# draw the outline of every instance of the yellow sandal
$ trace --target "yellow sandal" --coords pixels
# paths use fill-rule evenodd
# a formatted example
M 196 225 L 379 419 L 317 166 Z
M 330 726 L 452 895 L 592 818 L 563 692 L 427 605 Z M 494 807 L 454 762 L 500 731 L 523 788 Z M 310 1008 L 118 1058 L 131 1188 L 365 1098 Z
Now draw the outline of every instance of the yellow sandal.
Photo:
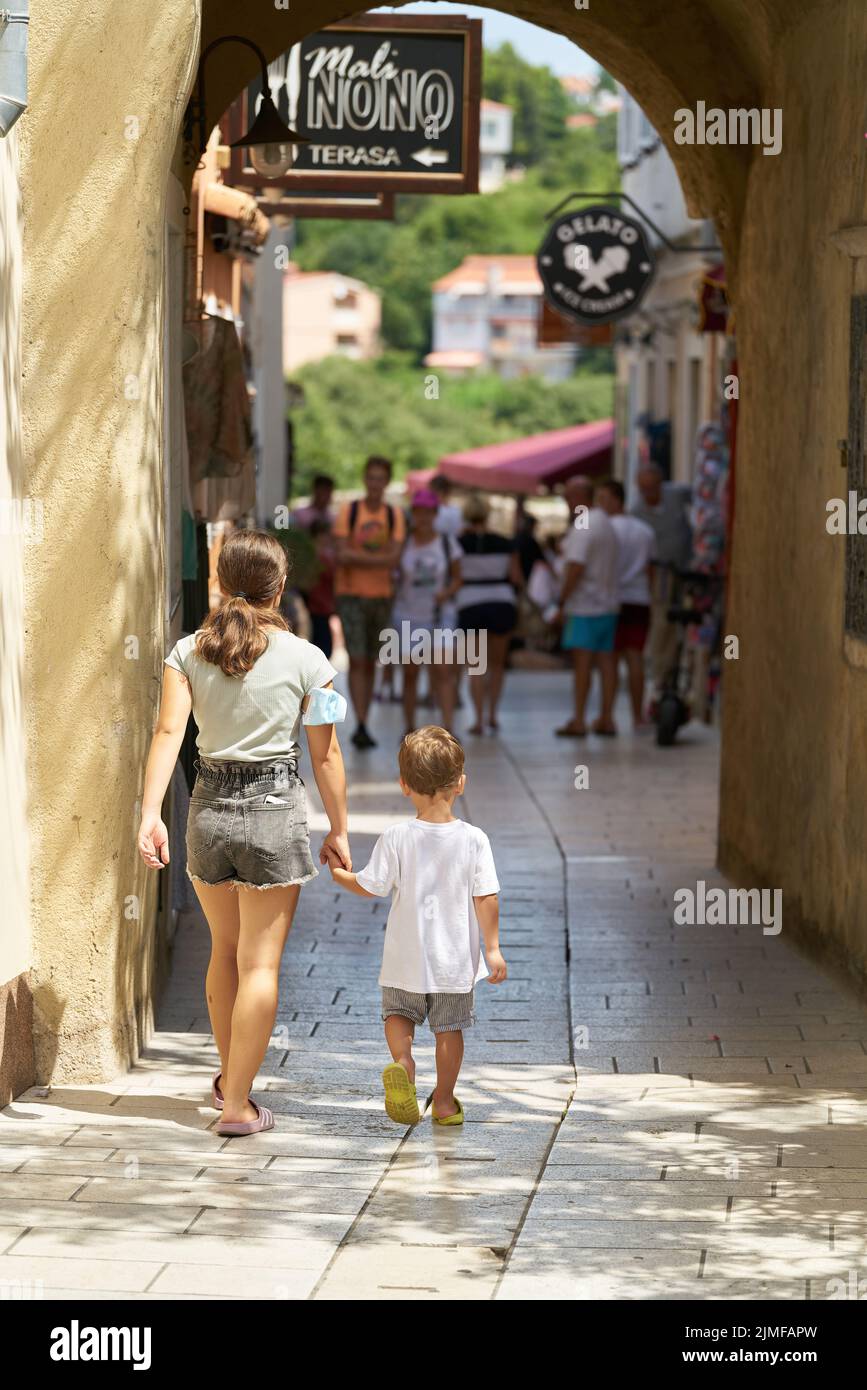
M 456 1095 L 454 1098 L 457 1109 L 456 1113 L 442 1118 L 438 1118 L 435 1113 L 433 1106 L 433 1100 L 431 1096 L 431 1119 L 434 1124 L 446 1126 L 453 1125 L 462 1125 L 464 1121 L 464 1111 L 461 1103 Z
M 391 1063 L 382 1071 L 382 1079 L 385 1092 L 385 1110 L 390 1119 L 399 1124 L 412 1126 L 418 1123 L 421 1118 L 415 1085 L 410 1082 L 407 1071 L 401 1063 Z

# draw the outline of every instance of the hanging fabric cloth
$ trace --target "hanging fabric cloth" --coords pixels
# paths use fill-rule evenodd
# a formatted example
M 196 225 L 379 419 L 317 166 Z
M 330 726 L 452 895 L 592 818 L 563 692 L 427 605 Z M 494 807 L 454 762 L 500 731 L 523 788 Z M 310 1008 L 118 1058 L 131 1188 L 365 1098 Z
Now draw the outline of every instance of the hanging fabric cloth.
M 220 317 L 206 317 L 196 327 L 199 348 L 183 365 L 184 392 L 190 483 L 194 485 L 206 478 L 232 478 L 243 470 L 253 439 L 250 407 L 243 364 L 242 350 L 234 322 Z

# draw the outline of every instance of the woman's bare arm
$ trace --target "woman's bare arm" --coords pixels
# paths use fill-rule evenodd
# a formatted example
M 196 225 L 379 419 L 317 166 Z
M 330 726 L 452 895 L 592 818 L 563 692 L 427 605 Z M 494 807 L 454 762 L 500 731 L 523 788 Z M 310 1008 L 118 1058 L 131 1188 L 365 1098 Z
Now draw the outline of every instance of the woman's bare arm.
M 168 833 L 161 817 L 161 808 L 183 740 L 192 706 L 191 690 L 187 679 L 175 667 L 165 666 L 161 703 L 157 725 L 152 738 L 146 769 L 142 806 L 142 814 L 138 837 L 138 847 L 144 861 L 149 867 L 160 868 L 169 863 Z
M 351 870 L 352 866 L 348 838 L 348 818 L 345 767 L 334 723 L 322 725 L 306 725 L 307 740 L 315 779 L 330 826 L 330 830 L 320 850 L 320 863 L 328 863 L 327 848 L 333 849 L 345 869 Z M 332 688 L 333 681 L 322 688 Z

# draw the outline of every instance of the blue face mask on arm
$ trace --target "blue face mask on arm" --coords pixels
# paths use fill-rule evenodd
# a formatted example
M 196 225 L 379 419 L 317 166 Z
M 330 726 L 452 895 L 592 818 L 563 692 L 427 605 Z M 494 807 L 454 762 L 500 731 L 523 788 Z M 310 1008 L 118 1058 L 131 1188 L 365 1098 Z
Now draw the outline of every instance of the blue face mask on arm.
M 303 724 L 310 726 L 341 723 L 345 720 L 347 709 L 347 701 L 340 693 L 333 689 L 316 688 L 310 691 L 307 707 L 303 714 Z

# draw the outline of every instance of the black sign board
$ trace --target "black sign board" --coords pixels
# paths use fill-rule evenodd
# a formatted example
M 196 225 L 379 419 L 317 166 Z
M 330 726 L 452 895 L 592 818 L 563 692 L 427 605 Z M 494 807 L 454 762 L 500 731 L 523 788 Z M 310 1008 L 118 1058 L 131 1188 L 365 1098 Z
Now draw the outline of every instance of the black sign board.
M 399 16 L 369 15 L 310 34 L 269 66 L 269 86 L 278 111 L 289 126 L 309 138 L 310 144 L 296 146 L 293 170 L 269 182 L 272 186 L 408 192 L 478 192 L 481 67 L 481 21 L 458 16 Z M 238 109 L 231 123 L 232 139 L 240 138 L 256 113 L 262 79 L 256 79 L 236 105 Z M 238 186 L 260 186 L 264 180 L 246 162 L 246 150 L 233 151 L 230 180 Z
M 622 318 L 635 311 L 653 277 L 655 266 L 654 256 L 643 227 L 613 206 L 595 205 L 567 213 L 549 228 L 538 254 L 537 263 L 548 301 L 561 313 L 583 324 L 604 324 Z

